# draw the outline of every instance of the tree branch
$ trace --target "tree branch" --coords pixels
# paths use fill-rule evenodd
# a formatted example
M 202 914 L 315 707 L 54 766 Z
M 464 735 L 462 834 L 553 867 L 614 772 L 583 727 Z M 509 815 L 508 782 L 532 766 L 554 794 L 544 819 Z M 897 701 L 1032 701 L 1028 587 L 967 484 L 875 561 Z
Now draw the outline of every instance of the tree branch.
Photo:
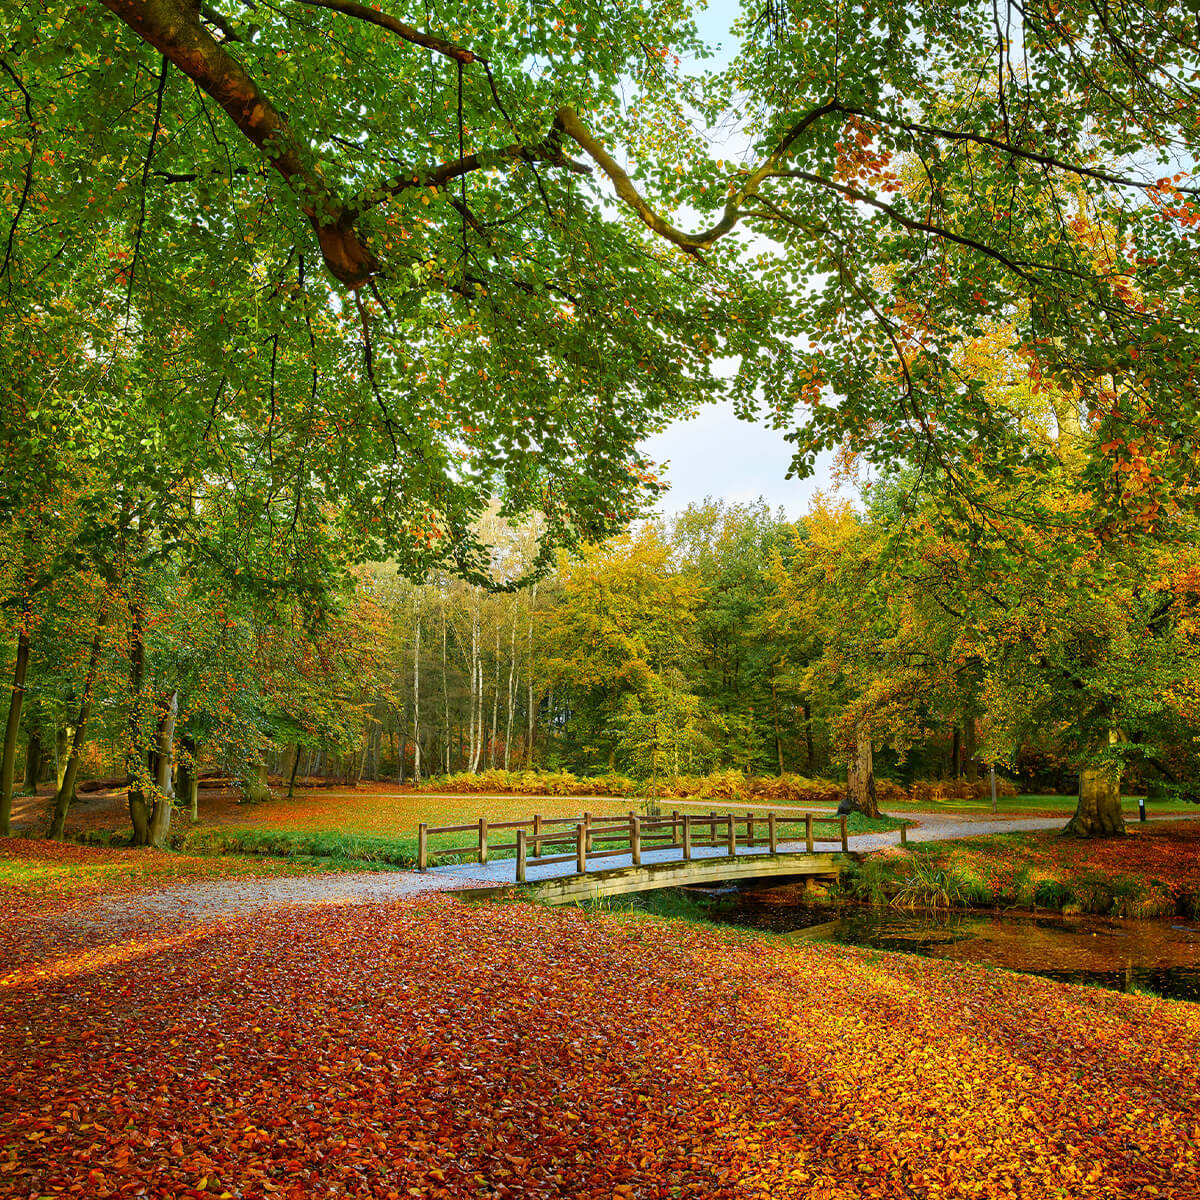
M 351 0 L 296 0 L 300 4 L 328 9 L 379 26 L 396 34 L 404 40 L 423 47 L 463 64 L 487 61 L 472 51 L 447 40 L 423 32 L 379 10 Z

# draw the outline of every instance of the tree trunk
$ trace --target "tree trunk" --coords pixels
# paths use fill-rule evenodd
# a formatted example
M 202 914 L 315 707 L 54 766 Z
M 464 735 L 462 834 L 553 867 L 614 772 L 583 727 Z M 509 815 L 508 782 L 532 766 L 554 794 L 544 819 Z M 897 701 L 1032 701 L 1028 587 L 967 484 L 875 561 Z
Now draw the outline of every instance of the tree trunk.
M 488 770 L 495 769 L 495 755 L 498 723 L 499 700 L 501 677 L 501 655 L 500 628 L 498 620 L 495 627 L 495 682 L 494 687 L 490 736 L 488 742 Z
M 855 755 L 849 763 L 846 794 L 837 812 L 842 815 L 857 811 L 876 819 L 879 815 L 873 771 L 873 749 L 871 737 L 865 722 L 859 722 L 856 728 Z
M 977 758 L 978 738 L 978 718 L 971 716 L 967 716 L 964 721 L 964 739 L 963 752 L 964 756 L 963 777 L 969 782 L 977 782 L 979 775 L 979 763 Z
M 535 724 L 534 695 L 533 648 L 534 614 L 537 595 L 537 583 L 532 586 L 527 637 L 527 735 L 525 751 L 526 769 L 532 769 L 533 763 Z
M 287 797 L 289 799 L 294 798 L 297 773 L 301 757 L 301 746 L 297 743 L 293 748 L 293 754 L 289 778 Z
M 55 731 L 55 781 L 56 789 L 61 788 L 67 767 L 67 763 L 73 732 L 70 727 L 58 726 Z
M 70 806 L 74 801 L 80 758 L 90 714 L 95 681 L 97 673 L 101 646 L 102 630 L 106 621 L 106 615 L 103 611 L 99 618 L 90 649 L 78 715 L 69 752 L 64 758 L 62 775 L 54 798 L 51 821 L 47 837 L 56 840 L 63 838 L 66 819 Z
M 1078 803 L 1075 814 L 1062 832 L 1081 837 L 1102 837 L 1124 835 L 1126 830 L 1121 803 L 1120 768 L 1088 766 L 1080 770 Z
M 960 760 L 961 748 L 961 736 L 959 727 L 955 725 L 953 732 L 951 756 L 951 764 L 950 777 L 954 779 L 961 778 L 961 764 Z
M 185 736 L 180 739 L 181 751 L 177 765 L 177 779 L 176 788 L 180 803 L 188 809 L 190 821 L 195 824 L 198 820 L 198 800 L 199 768 L 197 760 L 198 747 L 192 738 Z
M 247 765 L 246 775 L 241 787 L 242 803 L 259 803 L 270 799 L 271 795 L 268 783 L 265 760 Z
M 515 659 L 515 643 L 517 619 L 517 605 L 514 597 L 512 608 L 512 620 L 510 630 L 510 655 L 508 681 L 507 702 L 506 732 L 503 763 L 505 772 L 509 772 L 510 764 L 510 747 L 512 735 L 514 707 Z
M 178 692 L 174 690 L 163 703 L 158 723 L 155 750 L 156 754 L 155 797 L 149 824 L 149 845 L 159 849 L 166 848 L 170 827 L 175 795 L 173 776 L 175 727 L 178 710 Z
M 27 596 L 18 636 L 17 650 L 9 710 L 0 765 L 0 836 L 9 836 L 11 832 L 11 810 L 16 750 L 21 716 L 24 700 L 28 665 L 30 654 L 30 641 L 29 628 L 32 617 L 31 604 Z
M 773 717 L 774 737 L 779 775 L 781 779 L 785 773 L 785 767 L 779 715 L 777 692 L 777 682 L 773 671 L 772 673 L 771 684 L 772 712 Z
M 413 733 L 414 751 L 413 780 L 414 786 L 419 786 L 421 782 L 420 708 L 419 704 L 420 694 L 419 664 L 421 628 L 418 614 L 416 623 L 413 664 Z
M 806 760 L 806 775 L 811 776 L 813 772 L 815 763 L 815 756 L 812 732 L 812 719 L 810 706 L 807 702 L 802 704 L 802 710 L 804 721 Z
M 40 729 L 35 729 L 30 732 L 27 742 L 26 755 L 24 767 L 24 790 L 35 796 L 42 773 L 45 757 Z
M 147 759 L 142 746 L 141 715 L 145 666 L 145 649 L 142 630 L 143 614 L 140 602 L 131 595 L 131 622 L 129 644 L 130 678 L 130 710 L 128 726 L 129 743 L 126 758 L 129 777 L 128 804 L 132 828 L 132 845 L 147 846 L 150 833 L 149 813 L 144 788 L 146 775 Z

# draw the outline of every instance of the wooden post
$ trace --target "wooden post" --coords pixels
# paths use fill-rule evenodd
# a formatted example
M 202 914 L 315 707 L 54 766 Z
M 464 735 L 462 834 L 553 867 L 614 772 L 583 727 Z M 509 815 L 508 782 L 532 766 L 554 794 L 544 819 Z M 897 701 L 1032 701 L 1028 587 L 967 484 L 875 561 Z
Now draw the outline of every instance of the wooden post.
M 680 844 L 680 814 L 678 810 L 672 810 L 672 848 Z
M 847 818 L 843 815 L 840 820 L 840 826 L 842 849 L 842 853 L 847 853 L 849 849 L 848 842 Z
M 806 813 L 805 820 L 805 828 L 806 852 L 811 854 L 814 850 L 813 813 Z
M 585 873 L 587 868 L 586 860 L 587 852 L 587 843 L 584 825 L 582 823 L 577 826 L 577 869 L 578 873 Z
M 708 843 L 715 846 L 717 842 L 717 815 L 715 811 L 711 811 L 709 815 L 709 834 Z
M 585 854 L 590 854 L 592 850 L 592 837 L 590 825 L 591 819 L 590 812 L 585 811 L 583 814 L 583 823 L 585 842 Z
M 682 855 L 684 860 L 690 860 L 692 856 L 692 817 L 689 813 L 682 818 Z
M 427 848 L 427 823 L 420 823 L 418 831 L 418 871 L 425 871 L 427 868 L 428 859 Z
M 533 818 L 533 857 L 538 857 L 541 855 L 542 819 L 541 814 L 535 814 Z
M 900 843 L 903 847 L 907 845 L 907 824 L 902 824 L 900 828 Z
M 486 864 L 488 860 L 488 824 L 486 818 L 480 817 L 478 822 L 479 828 L 479 860 L 480 864 Z
M 754 818 L 752 814 L 747 814 L 747 845 L 752 848 L 755 844 L 754 829 Z
M 523 884 L 526 880 L 526 833 L 523 829 L 517 831 L 517 850 L 516 873 L 516 883 Z
M 638 867 L 641 863 L 641 822 L 638 816 L 632 815 L 630 819 L 630 835 L 632 864 Z
M 773 811 L 768 813 L 767 819 L 768 825 L 768 841 L 769 853 L 773 855 L 777 854 L 777 839 L 776 816 Z
M 727 848 L 730 856 L 736 856 L 737 850 L 735 816 L 731 811 L 728 815 L 728 831 Z

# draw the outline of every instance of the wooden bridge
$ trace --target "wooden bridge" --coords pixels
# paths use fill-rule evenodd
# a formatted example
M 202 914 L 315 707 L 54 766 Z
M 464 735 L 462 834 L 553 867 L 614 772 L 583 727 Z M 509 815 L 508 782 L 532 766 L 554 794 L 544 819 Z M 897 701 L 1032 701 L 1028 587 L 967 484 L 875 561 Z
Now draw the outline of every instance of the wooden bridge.
M 538 815 L 523 821 L 490 822 L 484 817 L 469 825 L 419 828 L 418 869 L 429 869 L 431 857 L 457 856 L 487 866 L 490 853 L 515 852 L 514 874 L 507 881 L 534 887 L 542 900 L 560 903 L 659 888 L 749 878 L 796 876 L 835 878 L 841 870 L 837 852 L 819 851 L 816 847 L 834 845 L 842 854 L 849 851 L 846 818 L 813 812 L 778 812 L 685 814 L 675 811 L 666 816 L 647 816 L 632 812 L 616 816 L 547 817 Z M 430 839 L 470 833 L 474 835 L 468 844 L 430 847 Z M 513 831 L 514 841 L 498 843 L 489 839 L 499 831 Z M 495 876 L 498 862 L 487 871 Z

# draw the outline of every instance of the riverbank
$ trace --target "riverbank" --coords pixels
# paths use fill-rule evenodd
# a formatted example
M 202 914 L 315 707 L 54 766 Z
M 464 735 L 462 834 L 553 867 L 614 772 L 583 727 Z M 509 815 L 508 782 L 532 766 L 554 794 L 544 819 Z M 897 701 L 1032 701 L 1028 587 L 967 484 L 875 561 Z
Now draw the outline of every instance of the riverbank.
M 1200 919 L 1200 820 L 1178 820 L 1133 824 L 1124 838 L 1080 840 L 1052 832 L 999 833 L 962 841 L 932 842 L 882 850 L 849 867 L 842 876 L 841 893 L 863 902 L 915 908 L 1019 908 L 1142 919 L 1179 916 Z

